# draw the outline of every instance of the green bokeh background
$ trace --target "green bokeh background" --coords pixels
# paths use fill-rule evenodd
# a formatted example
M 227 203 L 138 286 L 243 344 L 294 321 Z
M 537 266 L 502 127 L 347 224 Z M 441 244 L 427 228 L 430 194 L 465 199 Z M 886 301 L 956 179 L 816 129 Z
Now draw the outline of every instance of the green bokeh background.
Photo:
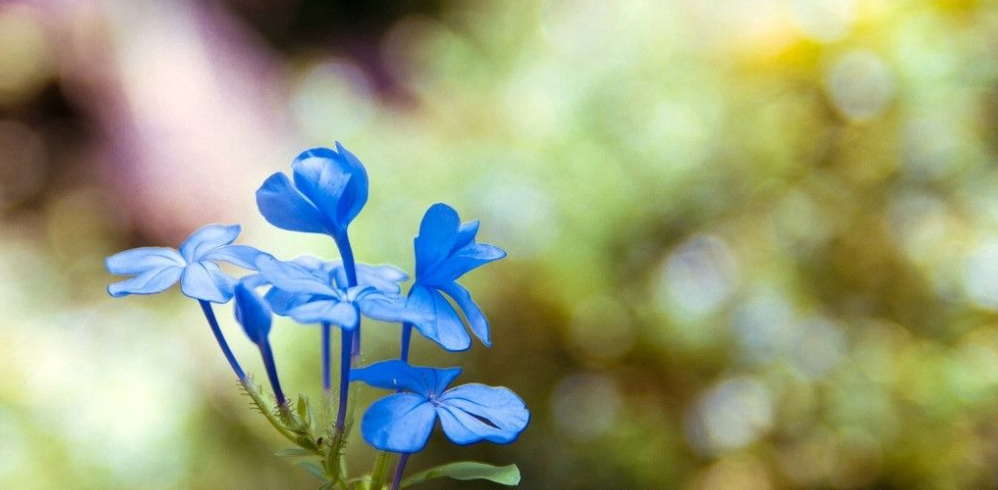
M 533 412 L 531 426 L 513 446 L 453 447 L 440 433 L 409 465 L 413 471 L 461 458 L 520 465 L 524 489 L 998 489 L 998 4 L 989 0 L 802 0 L 422 2 L 223 2 L 109 1 L 0 2 L 0 489 L 305 489 L 317 486 L 305 472 L 271 454 L 286 446 L 246 404 L 195 305 L 175 291 L 154 297 L 108 299 L 102 259 L 118 250 L 143 245 L 174 246 L 193 229 L 208 222 L 240 222 L 247 242 L 286 258 L 306 253 L 333 256 L 331 241 L 270 228 L 256 212 L 252 193 L 269 173 L 285 170 L 299 150 L 340 140 L 366 163 L 371 179 L 371 200 L 351 229 L 360 261 L 412 267 L 411 241 L 425 207 L 442 200 L 483 223 L 480 240 L 505 247 L 510 257 L 465 279 L 492 322 L 494 347 L 449 354 L 418 338 L 413 361 L 440 366 L 465 365 L 463 380 L 508 386 L 521 394 Z M 272 336 L 287 389 L 319 396 L 318 331 L 280 320 Z M 398 326 L 370 324 L 365 328 L 366 362 L 389 357 L 397 350 Z M 240 359 L 254 373 L 263 369 L 225 306 L 218 313 Z M 356 471 L 364 471 L 374 455 L 358 438 L 350 445 Z M 493 484 L 440 482 L 424 488 L 500 488 Z

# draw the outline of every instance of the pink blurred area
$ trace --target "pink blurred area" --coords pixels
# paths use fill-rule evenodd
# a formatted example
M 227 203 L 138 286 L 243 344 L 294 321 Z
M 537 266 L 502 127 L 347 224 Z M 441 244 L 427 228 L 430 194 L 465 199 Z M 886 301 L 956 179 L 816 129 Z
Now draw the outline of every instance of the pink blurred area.
M 206 221 L 235 221 L 239 210 L 251 205 L 252 194 L 246 192 L 288 154 L 295 132 L 287 110 L 291 68 L 230 11 L 204 2 L 98 1 L 85 0 L 58 2 L 8 2 L 0 5 L 0 24 L 7 23 L 29 33 L 17 39 L 21 45 L 7 45 L 0 56 L 19 72 L 0 77 L 5 108 L 16 117 L 0 122 L 14 128 L 3 133 L 2 140 L 22 149 L 2 151 L 4 188 L 22 188 L 22 193 L 8 192 L 24 202 L 32 197 L 23 187 L 47 175 L 62 180 L 57 186 L 94 188 L 122 213 L 136 232 L 155 241 L 172 242 Z M 58 123 L 32 127 L 32 99 L 45 90 L 57 90 L 88 136 L 81 141 Z M 70 172 L 51 172 L 52 167 L 71 168 Z M 2 202 L 8 208 L 19 202 Z

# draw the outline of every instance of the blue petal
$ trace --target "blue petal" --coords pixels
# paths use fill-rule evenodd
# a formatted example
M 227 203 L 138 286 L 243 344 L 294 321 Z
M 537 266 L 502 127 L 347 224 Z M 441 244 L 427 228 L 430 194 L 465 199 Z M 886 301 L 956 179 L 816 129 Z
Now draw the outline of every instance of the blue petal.
M 361 426 L 362 435 L 367 442 L 379 450 L 406 453 L 418 452 L 424 448 L 429 438 L 436 420 L 436 412 L 432 404 L 424 397 L 409 393 L 397 393 L 381 399 L 372 404 L 362 419 Z
M 270 304 L 273 312 L 278 315 L 287 316 L 291 309 L 304 304 L 311 300 L 314 296 L 307 293 L 292 293 L 273 287 L 264 296 L 265 300 Z
M 384 389 L 399 390 L 407 390 L 425 396 L 443 393 L 447 386 L 461 373 L 462 369 L 458 367 L 450 368 L 436 368 L 412 366 L 402 360 L 389 360 L 376 363 L 363 368 L 356 369 L 351 372 L 351 381 L 360 381 L 372 386 Z
M 507 253 L 498 247 L 489 244 L 473 243 L 458 250 L 449 257 L 441 264 L 435 268 L 424 278 L 420 278 L 424 283 L 437 285 L 457 279 L 469 271 L 488 263 L 505 257 Z
M 174 266 L 184 267 L 186 263 L 176 250 L 164 247 L 141 247 L 120 252 L 109 257 L 105 261 L 107 269 L 110 273 L 120 275 L 128 275 L 141 274 L 156 269 Z
M 316 278 L 325 284 L 331 285 L 335 285 L 332 278 L 333 274 L 333 270 L 341 264 L 341 260 L 325 261 L 313 256 L 301 256 L 289 261 L 292 263 L 300 266 L 305 269 Z
M 529 423 L 530 415 L 523 401 L 509 389 L 502 387 L 492 387 L 474 383 L 457 387 L 444 393 L 440 400 L 438 411 L 444 431 L 450 440 L 457 444 L 464 445 L 483 440 L 501 444 L 513 442 Z
M 294 262 L 287 262 L 278 260 L 268 255 L 261 255 L 256 262 L 256 266 L 262 276 L 269 282 L 278 288 L 291 293 L 304 293 L 328 296 L 335 296 L 335 291 L 329 281 L 318 277 L 314 270 L 305 267 Z
M 231 225 L 211 224 L 200 228 L 191 234 L 181 245 L 179 249 L 180 253 L 188 263 L 199 261 L 207 253 L 219 247 L 228 245 L 234 242 L 240 233 L 241 229 L 240 225 Z
M 270 284 L 266 280 L 261 274 L 257 273 L 252 273 L 254 274 L 249 274 L 240 278 L 240 282 L 245 283 L 248 287 L 255 288 L 262 287 Z
M 257 205 L 261 213 L 268 222 L 275 226 L 286 230 L 316 233 L 326 233 L 330 232 L 322 215 L 300 192 L 293 187 L 289 179 L 284 174 L 275 173 L 265 181 L 256 194 Z
M 421 286 L 417 284 L 410 292 L 407 305 L 410 310 L 420 313 L 424 317 L 434 319 L 431 321 L 413 324 L 424 336 L 440 345 L 445 349 L 451 351 L 460 351 L 468 349 L 471 344 L 471 339 L 456 311 L 438 291 Z
M 356 158 L 337 143 L 337 151 L 326 148 L 316 148 L 308 150 L 299 155 L 292 164 L 295 184 L 338 229 L 344 230 L 360 211 L 367 201 L 368 185 L 366 171 Z
M 388 295 L 372 289 L 369 293 L 359 297 L 355 302 L 364 315 L 374 320 L 392 323 L 405 323 L 422 324 L 433 320 L 426 316 L 424 311 L 409 309 L 406 298 L 396 295 Z
M 232 297 L 235 280 L 223 273 L 217 265 L 211 262 L 197 262 L 187 266 L 184 270 L 181 279 L 181 289 L 184 294 L 191 298 L 218 303 L 225 303 Z
M 477 219 L 473 221 L 468 222 L 461 225 L 458 231 L 458 235 L 452 250 L 453 251 L 465 246 L 473 242 L 479 229 L 480 223 Z
M 408 279 L 408 275 L 402 270 L 390 265 L 371 265 L 358 263 L 356 266 L 358 284 L 364 286 L 370 286 L 382 292 L 392 294 L 397 294 L 402 290 L 398 283 Z M 333 276 L 338 287 L 343 288 L 347 288 L 347 277 L 341 261 L 333 267 L 332 272 Z
M 109 285 L 107 291 L 113 297 L 123 297 L 132 294 L 153 294 L 161 292 L 174 285 L 180 277 L 184 268 L 179 266 L 174 265 L 170 266 L 149 269 L 145 272 L 140 274 L 135 277 Z
M 269 256 L 269 255 L 252 247 L 244 245 L 227 245 L 215 249 L 203 255 L 200 260 L 208 260 L 228 262 L 242 268 L 250 270 L 257 270 L 255 263 L 260 256 Z
M 240 282 L 235 288 L 235 317 L 238 323 L 241 324 L 251 341 L 261 346 L 266 343 L 271 326 L 272 318 L 272 312 L 269 305 L 244 283 Z
M 348 223 L 340 222 L 338 211 L 341 199 L 352 177 L 343 167 L 336 163 L 341 159 L 333 151 L 325 148 L 316 148 L 302 153 L 293 161 L 292 166 L 294 185 L 325 215 L 327 219 L 340 229 L 345 229 Z
M 491 347 L 489 323 L 484 314 L 473 300 L 469 291 L 455 282 L 450 282 L 441 286 L 441 289 L 451 297 L 463 311 L 465 317 L 470 325 L 472 332 L 487 346 Z
M 311 301 L 291 309 L 287 314 L 297 322 L 307 324 L 329 322 L 347 330 L 355 329 L 360 321 L 356 306 L 352 303 L 339 301 L 335 299 L 322 299 Z
M 437 203 L 429 208 L 422 219 L 418 236 L 414 239 L 414 244 L 416 259 L 416 273 L 418 279 L 428 272 L 445 259 L 452 249 L 457 240 L 460 221 L 458 214 L 454 209 L 444 203 Z
M 359 213 L 367 202 L 369 189 L 369 183 L 367 173 L 365 168 L 358 158 L 344 147 L 338 140 L 336 143 L 336 149 L 341 158 L 346 169 L 352 176 L 346 192 L 340 204 L 339 214 L 341 220 L 347 223 L 351 222 Z

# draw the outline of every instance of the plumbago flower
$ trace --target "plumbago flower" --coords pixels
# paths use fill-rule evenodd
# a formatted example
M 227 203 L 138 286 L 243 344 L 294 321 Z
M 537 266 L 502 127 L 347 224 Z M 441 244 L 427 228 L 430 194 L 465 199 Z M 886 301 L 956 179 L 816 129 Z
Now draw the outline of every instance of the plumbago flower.
M 462 224 L 457 212 L 445 204 L 439 203 L 430 207 L 425 214 L 414 242 L 416 258 L 416 280 L 408 295 L 408 306 L 428 317 L 436 318 L 434 322 L 414 325 L 422 334 L 451 352 L 470 348 L 471 340 L 460 317 L 444 296 L 450 296 L 463 312 L 473 333 L 487 346 L 491 346 L 489 324 L 483 312 L 473 300 L 469 291 L 455 281 L 464 274 L 476 268 L 507 256 L 503 250 L 493 245 L 474 242 L 480 225 L 477 220 Z
M 240 233 L 240 226 L 212 224 L 198 229 L 180 245 L 179 251 L 165 247 L 144 247 L 121 252 L 106 259 L 106 267 L 112 274 L 136 276 L 110 285 L 107 290 L 112 297 L 121 297 L 133 294 L 156 294 L 164 291 L 180 281 L 182 292 L 190 298 L 217 303 L 225 303 L 231 299 L 236 281 L 221 271 L 216 262 L 228 262 L 245 269 L 256 270 L 255 262 L 258 257 L 264 254 L 255 248 L 243 245 L 232 245 Z
M 295 262 L 283 262 L 268 256 L 261 256 L 256 263 L 261 277 L 281 292 L 280 304 L 286 315 L 298 322 L 306 324 L 329 322 L 347 330 L 357 329 L 361 314 L 375 320 L 390 322 L 411 322 L 422 325 L 427 320 L 419 313 L 407 308 L 405 299 L 397 294 L 383 291 L 395 289 L 386 283 L 390 282 L 374 268 L 364 268 L 366 277 L 384 288 L 363 284 L 350 287 L 337 280 L 334 265 L 321 263 L 318 267 L 307 267 Z M 393 271 L 388 270 L 385 274 L 390 276 Z
M 337 141 L 335 150 L 324 148 L 314 148 L 301 153 L 292 163 L 293 184 L 284 173 L 276 173 L 267 179 L 257 192 L 257 202 L 261 213 L 267 221 L 279 228 L 292 231 L 327 234 L 340 241 L 345 236 L 348 225 L 359 213 L 367 201 L 368 193 L 368 177 L 365 169 L 358 159 Z
M 236 320 L 243 328 L 248 337 L 259 349 L 278 404 L 283 407 L 286 403 L 286 398 L 281 387 L 269 339 L 269 335 L 272 324 L 272 312 L 269 304 L 262 299 L 248 286 L 246 281 L 240 281 L 235 288 L 235 306 L 234 311 Z
M 356 268 L 359 285 L 372 287 L 383 294 L 397 296 L 401 291 L 400 283 L 410 277 L 402 270 L 390 265 L 371 265 L 357 263 Z M 317 280 L 340 289 L 349 288 L 343 260 L 324 261 L 310 256 L 302 256 L 287 262 L 287 267 L 292 267 L 299 271 L 305 271 Z M 283 316 L 288 316 L 290 310 L 313 300 L 317 296 L 309 292 L 289 291 L 272 285 L 262 274 L 256 274 L 245 280 L 256 286 L 269 285 L 274 286 L 266 293 L 265 298 L 271 306 L 274 313 Z
M 509 389 L 502 387 L 492 387 L 475 383 L 446 389 L 462 371 L 460 367 L 442 369 L 412 366 L 400 359 L 378 363 L 354 371 L 350 378 L 378 388 L 400 390 L 395 394 L 389 395 L 375 402 L 363 416 L 361 428 L 364 439 L 377 449 L 405 453 L 419 452 L 425 447 L 437 419 L 441 421 L 444 432 L 452 442 L 463 446 L 484 440 L 504 445 L 513 442 L 527 426 L 530 415 L 523 401 Z

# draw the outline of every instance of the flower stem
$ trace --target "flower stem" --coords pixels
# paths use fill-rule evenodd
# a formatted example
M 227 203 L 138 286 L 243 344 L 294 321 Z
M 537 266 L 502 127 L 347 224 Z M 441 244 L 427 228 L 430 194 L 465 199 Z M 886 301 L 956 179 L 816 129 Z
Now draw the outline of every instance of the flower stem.
M 229 363 L 240 382 L 246 380 L 246 376 L 243 370 L 239 364 L 226 341 L 215 316 L 210 302 L 203 300 L 199 300 L 200 305 L 212 331 L 225 357 Z
M 277 431 L 293 443 L 301 446 L 301 441 L 299 436 L 287 428 L 283 424 L 269 407 L 269 403 L 265 401 L 256 384 L 251 379 L 247 378 L 241 381 L 247 395 L 250 396 L 254 404 L 260 412 Z M 318 455 L 322 454 L 318 448 L 313 446 L 304 448 Z
M 381 490 L 388 481 L 389 476 L 391 472 L 392 461 L 395 454 L 387 451 L 379 451 L 376 457 L 373 469 L 372 468 L 371 479 L 369 488 L 372 490 Z
M 343 232 L 334 236 L 334 240 L 340 253 L 343 263 L 344 270 L 347 278 L 348 287 L 355 287 L 358 283 L 356 269 L 356 265 L 352 249 L 347 232 Z
M 328 321 L 321 324 L 322 340 L 322 367 L 323 389 L 325 392 L 329 392 L 331 388 L 331 351 L 330 347 L 331 339 L 331 325 Z
M 345 423 L 347 412 L 350 381 L 350 374 L 352 359 L 350 354 L 353 342 L 354 330 L 341 329 L 342 334 L 341 341 L 340 391 L 339 396 L 339 404 L 335 428 L 339 431 L 345 430 Z
M 408 362 L 410 342 L 413 325 L 409 323 L 403 323 L 402 330 L 401 344 L 400 353 L 399 359 L 405 362 Z
M 402 453 L 397 465 L 394 476 L 393 481 L 390 488 L 392 490 L 398 490 L 400 486 L 405 467 L 411 453 Z
M 269 341 L 259 345 L 260 350 L 267 373 L 267 374 L 272 386 L 278 406 L 283 407 L 286 405 L 286 398 L 281 388 L 270 344 Z
M 347 232 L 343 229 L 342 233 L 335 234 L 334 240 L 340 253 L 343 263 L 344 270 L 347 278 L 347 284 L 348 288 L 357 286 L 358 283 L 355 259 Z M 361 330 L 358 326 L 352 340 L 350 355 L 353 358 L 359 357 L 361 350 Z

